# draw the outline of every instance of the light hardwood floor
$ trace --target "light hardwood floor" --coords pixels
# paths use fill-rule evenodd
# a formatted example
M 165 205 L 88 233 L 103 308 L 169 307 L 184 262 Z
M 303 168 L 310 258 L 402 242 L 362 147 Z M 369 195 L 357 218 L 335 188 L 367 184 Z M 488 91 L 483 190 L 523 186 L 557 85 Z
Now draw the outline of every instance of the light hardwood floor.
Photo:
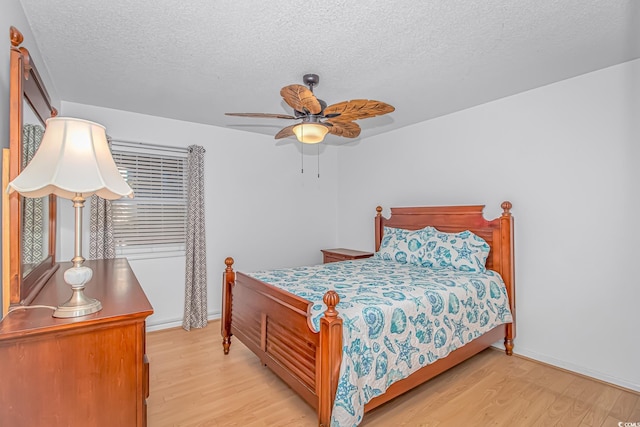
M 509 357 L 500 351 L 489 349 L 427 383 L 365 415 L 362 427 L 417 426 L 617 426 L 620 421 L 640 424 L 640 395 L 517 356 Z M 205 328 L 187 332 L 180 328 L 147 333 L 147 354 L 150 360 L 150 396 L 148 400 L 148 427 L 225 426 L 317 426 L 315 412 L 238 341 L 233 339 L 229 356 L 223 356 L 219 321 L 214 321 Z

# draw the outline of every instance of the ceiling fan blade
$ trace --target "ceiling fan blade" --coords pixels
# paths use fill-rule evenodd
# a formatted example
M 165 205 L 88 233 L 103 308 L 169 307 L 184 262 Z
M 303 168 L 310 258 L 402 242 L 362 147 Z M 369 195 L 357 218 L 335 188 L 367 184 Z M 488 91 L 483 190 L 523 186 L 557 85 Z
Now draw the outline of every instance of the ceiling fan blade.
M 328 124 L 331 126 L 327 126 L 331 134 L 348 138 L 355 138 L 359 136 L 361 129 L 358 124 L 352 122 L 348 122 L 336 121 L 337 117 L 324 123 L 324 124 Z
M 290 136 L 294 136 L 293 129 L 295 125 L 291 125 L 282 129 L 275 135 L 275 139 L 279 139 L 286 138 Z
M 323 114 L 326 116 L 330 114 L 340 114 L 339 116 L 332 118 L 332 122 L 338 121 L 341 122 L 349 122 L 354 120 L 372 117 L 387 114 L 392 112 L 396 109 L 388 104 L 376 100 L 356 99 L 358 100 L 345 101 L 326 107 Z
M 290 119 L 296 119 L 298 118 L 290 115 L 283 114 L 267 113 L 225 113 L 225 115 L 231 116 L 250 117 L 267 118 Z
M 283 98 L 285 102 L 295 110 L 302 112 L 307 112 L 311 114 L 319 114 L 322 110 L 322 106 L 311 90 L 302 85 L 294 84 L 292 85 L 286 86 L 281 89 L 280 94 Z

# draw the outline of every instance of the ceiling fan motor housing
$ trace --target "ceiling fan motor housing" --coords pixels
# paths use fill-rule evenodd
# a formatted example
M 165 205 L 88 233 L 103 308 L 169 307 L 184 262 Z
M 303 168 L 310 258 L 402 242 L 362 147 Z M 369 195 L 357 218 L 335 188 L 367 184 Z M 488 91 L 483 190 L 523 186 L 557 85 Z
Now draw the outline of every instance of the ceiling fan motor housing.
M 311 116 L 319 118 L 325 117 L 323 115 L 324 110 L 327 106 L 326 102 L 318 98 L 317 99 L 321 107 L 321 110 L 319 114 L 315 115 L 309 113 L 309 112 L 305 111 L 293 110 L 294 111 L 294 115 L 296 118 L 309 117 Z

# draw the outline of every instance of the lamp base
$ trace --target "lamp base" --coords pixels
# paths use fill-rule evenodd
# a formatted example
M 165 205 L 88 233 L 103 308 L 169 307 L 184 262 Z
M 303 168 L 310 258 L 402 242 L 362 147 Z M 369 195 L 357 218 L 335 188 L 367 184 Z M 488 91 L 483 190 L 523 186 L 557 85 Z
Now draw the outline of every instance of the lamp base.
M 85 284 L 92 278 L 92 270 L 85 266 L 80 265 L 70 268 L 64 272 L 64 276 L 65 282 L 71 286 L 73 293 L 70 299 L 58 307 L 53 313 L 53 317 L 62 318 L 68 318 L 84 316 L 100 311 L 102 308 L 100 301 L 88 297 L 84 295 Z
M 82 290 L 76 291 L 74 289 L 74 293 L 69 300 L 58 307 L 53 313 L 53 317 L 62 318 L 68 318 L 84 316 L 100 311 L 102 308 L 101 302 L 99 300 L 87 297 L 83 294 Z

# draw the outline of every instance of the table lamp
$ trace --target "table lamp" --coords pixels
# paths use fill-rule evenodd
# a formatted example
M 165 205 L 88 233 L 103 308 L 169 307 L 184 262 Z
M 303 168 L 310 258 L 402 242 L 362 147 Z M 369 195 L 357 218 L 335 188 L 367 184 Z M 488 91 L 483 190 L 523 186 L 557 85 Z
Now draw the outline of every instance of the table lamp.
M 53 312 L 53 317 L 66 318 L 83 316 L 100 311 L 102 307 L 100 301 L 84 295 L 85 284 L 92 278 L 92 269 L 83 265 L 85 260 L 82 256 L 82 210 L 86 198 L 94 194 L 108 200 L 118 199 L 125 196 L 133 197 L 133 191 L 120 174 L 114 161 L 109 148 L 104 127 L 96 123 L 80 119 L 65 117 L 55 117 L 47 120 L 45 132 L 39 148 L 30 162 L 23 170 L 8 186 L 8 192 L 16 191 L 23 196 L 31 198 L 39 198 L 51 194 L 72 200 L 75 211 L 75 241 L 73 266 L 64 272 L 64 281 L 72 287 L 72 297 Z

